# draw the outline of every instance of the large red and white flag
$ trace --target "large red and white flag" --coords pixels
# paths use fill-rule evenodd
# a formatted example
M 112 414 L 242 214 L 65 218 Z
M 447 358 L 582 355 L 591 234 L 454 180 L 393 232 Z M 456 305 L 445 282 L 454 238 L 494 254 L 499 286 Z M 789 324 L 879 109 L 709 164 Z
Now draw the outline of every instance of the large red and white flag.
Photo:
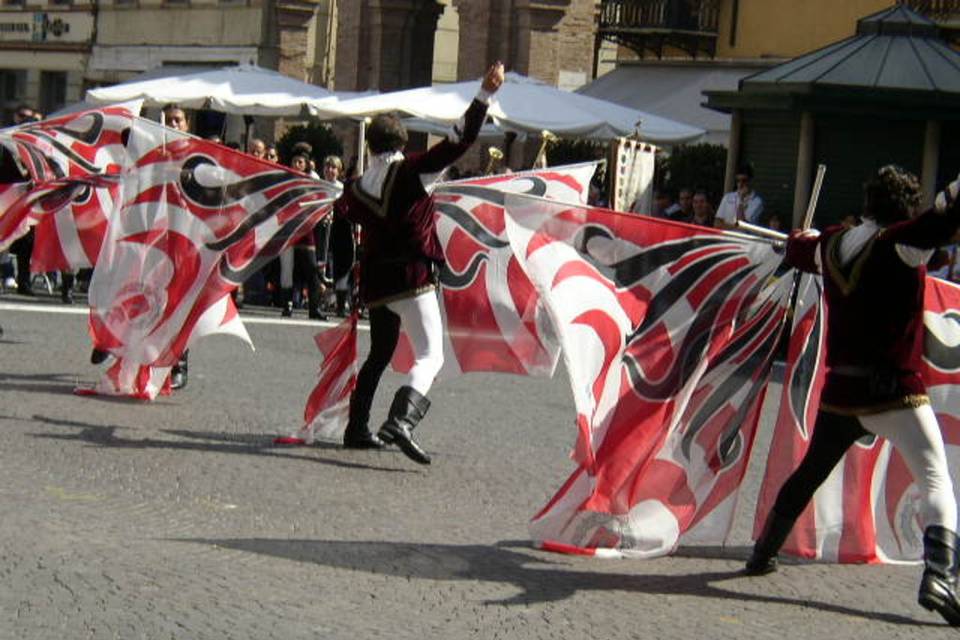
M 25 172 L 27 181 L 2 186 L 3 192 L 0 196 L 0 251 L 38 224 L 31 269 L 36 272 L 87 267 L 95 262 L 106 229 L 106 218 L 117 208 L 118 182 L 104 179 L 109 176 L 118 176 L 131 161 L 126 144 L 135 117 L 139 111 L 140 103 L 136 102 L 97 109 L 0 130 L 0 146 L 15 159 L 17 165 Z
M 275 438 L 275 444 L 312 444 L 315 439 L 341 439 L 349 416 L 349 399 L 354 388 L 359 370 L 357 349 L 358 313 L 355 309 L 343 322 L 316 335 L 315 340 L 322 357 L 318 375 L 318 381 L 308 398 L 304 413 L 304 426 L 297 432 L 287 437 Z
M 122 211 L 109 220 L 107 232 L 90 287 L 90 331 L 96 348 L 117 357 L 93 392 L 151 399 L 163 390 L 171 368 L 195 339 L 216 332 L 232 334 L 250 342 L 228 294 L 240 283 L 306 234 L 327 214 L 339 190 L 332 184 L 316 181 L 213 143 L 180 134 L 148 121 L 138 120 L 131 132 L 129 146 L 136 163 L 124 173 Z
M 869 437 L 855 443 L 835 468 L 796 523 L 782 550 L 786 553 L 837 562 L 891 562 L 920 560 L 922 553 L 922 530 L 919 490 L 899 453 L 883 438 Z M 803 276 L 778 417 L 772 440 L 754 524 L 754 537 L 758 535 L 781 486 L 798 465 L 810 444 L 823 380 L 823 314 L 818 276 Z M 926 334 L 922 374 L 942 431 L 953 478 L 960 472 L 960 287 L 942 280 L 927 277 L 924 322 Z
M 546 305 L 560 339 L 577 411 L 578 438 L 572 455 L 577 469 L 529 525 L 534 539 L 547 549 L 650 557 L 668 553 L 681 543 L 722 544 L 730 528 L 738 494 L 754 438 L 772 360 L 786 316 L 792 279 L 777 276 L 781 258 L 769 244 L 712 229 L 587 207 L 565 205 L 538 198 L 508 195 L 505 200 L 508 236 L 516 256 Z
M 551 376 L 559 359 L 559 344 L 544 312 L 535 289 L 520 267 L 506 236 L 503 201 L 506 193 L 530 193 L 564 202 L 585 204 L 596 163 L 590 162 L 541 170 L 440 183 L 434 191 L 437 207 L 437 233 L 443 247 L 446 262 L 440 274 L 441 308 L 444 318 L 444 367 L 440 375 L 454 375 L 478 371 Z M 333 357 L 321 346 L 323 357 L 319 381 L 308 400 L 304 425 L 296 433 L 276 439 L 278 443 L 291 444 L 311 443 L 317 438 L 340 439 L 346 426 L 350 392 L 330 396 L 330 379 L 341 379 L 346 369 L 340 357 Z M 402 332 L 391 364 L 396 371 L 407 372 L 414 361 L 409 338 Z M 316 339 L 338 341 L 346 334 L 339 328 L 329 329 L 337 338 L 324 338 L 319 333 Z M 356 345 L 350 352 L 357 358 Z
M 520 267 L 506 237 L 503 201 L 506 193 L 523 193 L 575 204 L 585 204 L 597 162 L 589 162 L 540 170 L 467 179 L 439 184 L 434 191 L 437 207 L 437 233 L 444 251 L 445 264 L 440 273 L 441 303 L 445 331 L 443 376 L 472 372 L 498 372 L 522 375 L 552 376 L 559 358 L 559 345 L 551 330 L 535 289 Z M 408 338 L 403 332 L 392 365 L 395 370 L 406 373 L 412 365 L 412 352 Z

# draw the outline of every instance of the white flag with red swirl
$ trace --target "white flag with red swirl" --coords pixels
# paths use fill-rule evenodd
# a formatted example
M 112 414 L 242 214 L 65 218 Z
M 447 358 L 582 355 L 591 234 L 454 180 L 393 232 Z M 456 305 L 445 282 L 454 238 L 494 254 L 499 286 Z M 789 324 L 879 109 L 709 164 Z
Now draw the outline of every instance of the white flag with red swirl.
M 445 363 L 441 376 L 481 371 L 544 376 L 552 375 L 559 358 L 559 345 L 534 288 L 516 260 L 507 238 L 503 202 L 506 193 L 531 193 L 564 202 L 585 203 L 596 164 L 591 162 L 542 170 L 441 183 L 434 191 L 437 207 L 437 232 L 447 261 L 440 274 L 441 309 L 444 316 Z M 355 340 L 356 328 L 349 333 L 344 323 L 316 336 L 323 357 L 318 382 L 308 399 L 303 427 L 289 436 L 276 439 L 280 444 L 305 444 L 319 438 L 340 439 L 346 426 L 350 393 L 355 385 L 357 352 L 355 343 L 348 351 L 343 340 Z M 391 364 L 399 372 L 407 372 L 414 362 L 409 340 L 403 331 Z
M 557 331 L 576 406 L 578 435 L 573 457 L 577 469 L 529 525 L 533 538 L 545 548 L 593 554 L 602 553 L 647 557 L 667 554 L 679 544 L 717 544 L 727 537 L 756 429 L 774 352 L 786 318 L 791 279 L 777 276 L 781 258 L 769 244 L 710 229 L 590 207 L 565 205 L 538 198 L 507 195 L 507 235 L 524 270 L 536 286 Z
M 122 214 L 112 216 L 90 287 L 91 329 L 95 348 L 112 354 L 116 360 L 92 392 L 152 399 L 163 390 L 171 367 L 196 338 L 216 332 L 233 334 L 249 342 L 229 294 L 240 282 L 309 232 L 328 212 L 339 190 L 334 185 L 318 181 L 203 140 L 176 133 L 148 121 L 138 120 L 131 134 L 130 146 L 137 161 L 124 175 Z
M 523 272 L 506 236 L 503 201 L 506 193 L 525 193 L 564 202 L 585 204 L 597 162 L 589 162 L 540 170 L 467 179 L 439 184 L 434 192 L 437 208 L 437 233 L 444 250 L 445 264 L 440 273 L 441 303 L 445 329 L 445 355 L 442 376 L 481 371 L 543 376 L 552 376 L 559 358 L 559 345 L 549 325 L 535 288 Z M 395 370 L 405 373 L 412 365 L 412 352 L 408 338 L 403 332 L 392 365 Z
M 783 548 L 784 553 L 842 563 L 918 561 L 922 556 L 922 527 L 919 489 L 900 454 L 884 438 L 872 437 L 853 444 L 798 519 Z M 777 424 L 772 439 L 754 523 L 754 537 L 758 536 L 779 490 L 805 454 L 812 438 L 823 379 L 823 340 L 824 324 L 819 277 L 805 275 L 800 289 Z M 960 468 L 960 287 L 942 280 L 927 277 L 925 293 L 925 353 L 921 371 L 943 435 L 952 477 L 956 478 Z
M 31 269 L 36 272 L 89 267 L 95 263 L 105 233 L 107 218 L 118 208 L 119 180 L 108 180 L 110 176 L 118 177 L 131 162 L 126 143 L 140 106 L 140 101 L 81 112 L 0 131 L 0 146 L 13 157 L 25 173 L 28 181 L 4 185 L 0 201 L 0 251 L 37 224 Z M 16 191 L 26 192 L 15 203 L 9 201 Z

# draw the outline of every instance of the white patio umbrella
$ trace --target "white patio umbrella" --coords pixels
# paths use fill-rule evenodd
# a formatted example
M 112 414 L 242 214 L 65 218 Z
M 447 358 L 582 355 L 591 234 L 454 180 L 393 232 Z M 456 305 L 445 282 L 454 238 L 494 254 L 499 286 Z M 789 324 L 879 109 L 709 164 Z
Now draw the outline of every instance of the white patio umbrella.
M 137 79 L 116 85 L 87 91 L 86 101 L 95 104 L 109 104 L 141 98 L 147 107 L 158 107 L 168 103 L 177 103 L 186 108 L 215 110 L 233 114 L 270 116 L 296 116 L 304 112 L 314 113 L 315 105 L 368 95 L 369 93 L 333 92 L 318 86 L 296 80 L 274 71 L 251 65 L 241 65 L 168 76 Z
M 488 112 L 495 124 L 504 130 L 539 134 L 543 129 L 564 137 L 606 139 L 638 133 L 641 139 L 658 144 L 676 144 L 696 139 L 704 134 L 704 130 L 659 116 L 579 94 L 561 90 L 533 79 L 511 72 L 506 75 L 506 81 L 496 95 Z M 477 92 L 480 83 L 473 81 L 411 89 L 340 101 L 314 104 L 316 111 L 324 117 L 346 117 L 369 116 L 385 112 L 396 111 L 434 122 L 450 124 L 458 120 Z

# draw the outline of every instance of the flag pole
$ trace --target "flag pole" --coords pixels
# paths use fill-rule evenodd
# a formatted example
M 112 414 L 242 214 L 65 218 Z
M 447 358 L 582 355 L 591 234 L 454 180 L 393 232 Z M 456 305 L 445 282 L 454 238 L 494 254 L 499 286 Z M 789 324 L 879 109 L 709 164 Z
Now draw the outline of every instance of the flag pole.
M 162 155 L 166 155 L 166 126 L 165 113 L 162 109 L 160 115 L 160 123 L 162 127 L 161 132 L 161 149 Z
M 784 241 L 788 238 L 787 234 L 771 229 L 752 224 L 741 220 L 736 221 L 736 228 L 753 234 L 781 241 Z
M 819 163 L 811 195 L 802 225 L 800 230 L 806 230 L 811 228 L 815 211 L 817 205 L 823 182 L 826 170 L 826 165 Z

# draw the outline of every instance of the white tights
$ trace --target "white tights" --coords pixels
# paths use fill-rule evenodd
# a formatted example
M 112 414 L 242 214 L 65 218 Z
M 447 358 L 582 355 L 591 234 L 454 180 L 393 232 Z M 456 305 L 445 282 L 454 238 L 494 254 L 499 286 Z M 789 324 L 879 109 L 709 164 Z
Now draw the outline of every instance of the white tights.
M 947 464 L 945 448 L 935 415 L 930 405 L 924 405 L 917 408 L 905 408 L 871 415 L 859 416 L 859 421 L 865 430 L 889 440 L 901 455 L 923 493 L 924 511 L 921 515 L 924 526 L 939 525 L 956 532 L 957 522 L 957 506 Z
M 443 365 L 443 351 L 442 320 L 436 292 L 431 290 L 412 298 L 406 298 L 388 303 L 387 308 L 400 317 L 401 327 L 410 338 L 414 354 L 414 364 L 408 375 L 406 385 L 411 387 L 421 394 L 426 395 Z

